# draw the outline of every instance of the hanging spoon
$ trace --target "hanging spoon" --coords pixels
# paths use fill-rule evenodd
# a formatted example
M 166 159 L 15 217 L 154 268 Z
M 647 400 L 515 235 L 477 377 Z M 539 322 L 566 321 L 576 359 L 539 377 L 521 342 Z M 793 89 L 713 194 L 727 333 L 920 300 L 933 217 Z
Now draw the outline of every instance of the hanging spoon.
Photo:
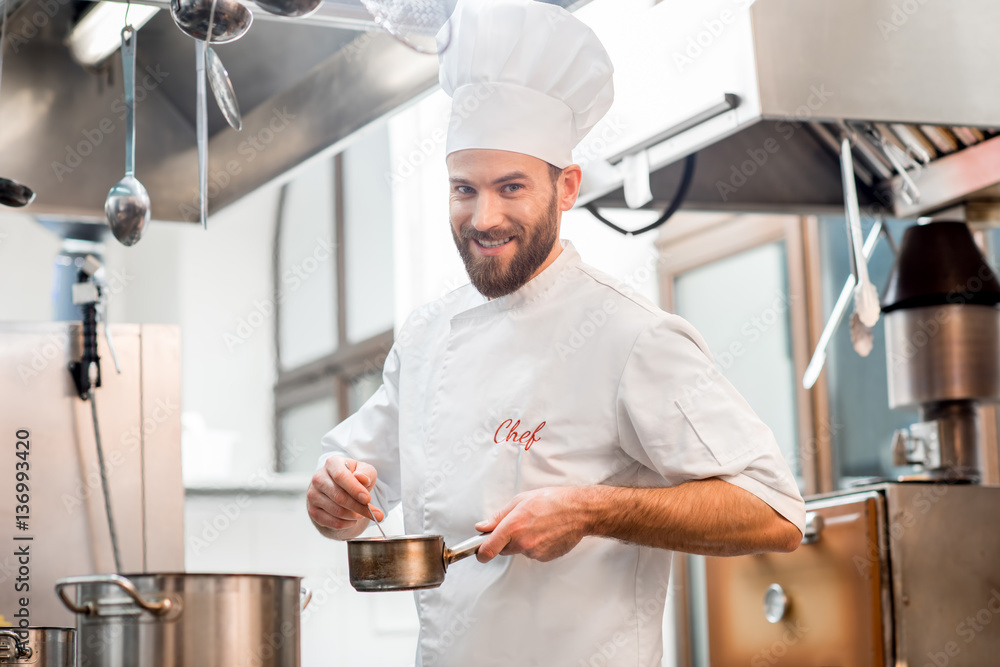
M 242 127 L 241 115 L 237 99 L 228 73 L 221 60 L 213 48 L 206 46 L 206 52 L 208 81 L 218 105 L 229 125 L 235 130 L 240 131 Z
M 121 30 L 122 54 L 126 109 L 126 163 L 125 176 L 110 190 L 105 205 L 105 214 L 113 234 L 124 245 L 131 246 L 140 239 L 150 219 L 150 200 L 146 188 L 134 177 L 135 141 L 134 107 L 136 31 L 130 24 Z
M 22 207 L 31 203 L 35 199 L 35 194 L 32 189 L 13 180 L 0 177 L 0 204 L 11 207 Z M 6 42 L 7 14 L 7 0 L 0 0 L 3 6 L 2 17 L 2 24 L 0 24 L 0 78 L 2 78 L 2 68 L 4 47 Z

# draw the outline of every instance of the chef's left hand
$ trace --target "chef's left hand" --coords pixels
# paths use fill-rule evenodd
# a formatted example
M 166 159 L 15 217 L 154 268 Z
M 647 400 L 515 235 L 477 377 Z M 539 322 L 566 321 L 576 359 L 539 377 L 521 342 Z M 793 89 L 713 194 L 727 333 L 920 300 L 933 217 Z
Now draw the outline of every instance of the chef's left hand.
M 577 545 L 585 535 L 585 522 L 581 495 L 585 490 L 580 487 L 551 487 L 519 494 L 492 518 L 475 524 L 476 529 L 485 532 L 492 531 L 491 535 L 479 548 L 477 557 L 480 562 L 488 562 L 498 555 L 524 554 L 530 558 L 543 562 L 550 561 L 567 553 Z

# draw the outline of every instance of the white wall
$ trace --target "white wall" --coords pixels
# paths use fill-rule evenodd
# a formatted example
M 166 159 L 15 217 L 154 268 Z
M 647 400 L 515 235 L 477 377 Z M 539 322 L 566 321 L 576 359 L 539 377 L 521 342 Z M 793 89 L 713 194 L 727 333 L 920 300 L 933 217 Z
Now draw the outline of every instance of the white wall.
M 55 258 L 61 247 L 60 239 L 37 223 L 28 215 L 8 208 L 0 207 L 0 321 L 49 321 L 53 318 L 52 291 Z
M 194 224 L 152 223 L 141 241 L 128 249 L 111 240 L 107 243 L 107 269 L 123 271 L 126 285 L 108 307 L 111 321 L 170 323 L 180 325 L 182 334 L 182 408 L 184 412 L 185 440 L 184 464 L 186 481 L 210 479 L 245 479 L 255 471 L 271 468 L 273 447 L 274 320 L 265 304 L 272 302 L 271 249 L 278 202 L 278 188 L 271 186 L 249 195 L 210 218 L 207 231 Z

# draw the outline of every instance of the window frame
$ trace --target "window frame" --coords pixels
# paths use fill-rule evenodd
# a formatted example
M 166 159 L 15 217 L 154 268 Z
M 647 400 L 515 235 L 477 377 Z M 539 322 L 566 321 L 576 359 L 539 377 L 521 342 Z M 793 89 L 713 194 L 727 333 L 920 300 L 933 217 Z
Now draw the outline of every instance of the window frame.
M 806 308 L 789 308 L 793 362 L 796 378 L 800 379 L 804 373 L 815 343 L 811 335 L 812 305 L 809 298 L 811 286 L 807 278 L 810 272 L 803 231 L 804 221 L 800 216 L 748 214 L 689 214 L 669 225 L 665 225 L 655 243 L 659 254 L 659 282 L 661 307 L 669 312 L 674 312 L 674 281 L 680 274 L 767 244 L 781 241 L 785 243 L 790 302 L 794 304 L 805 304 Z M 833 484 L 829 435 L 815 425 L 824 423 L 825 393 L 821 404 L 817 405 L 816 388 L 806 390 L 796 381 L 796 425 L 799 439 L 800 469 L 807 496 L 831 490 Z M 813 450 L 808 457 L 801 456 L 806 445 Z
M 283 185 L 279 197 L 278 212 L 273 241 L 272 272 L 273 302 L 275 306 L 274 329 L 274 355 L 276 378 L 274 386 L 273 451 L 274 470 L 279 473 L 287 472 L 286 462 L 282 460 L 281 423 L 282 414 L 292 408 L 332 394 L 335 398 L 338 418 L 341 422 L 349 416 L 349 395 L 351 384 L 357 377 L 370 372 L 381 372 L 394 340 L 394 332 L 391 328 L 360 341 L 352 342 L 348 339 L 344 196 L 343 152 L 333 155 L 334 231 L 335 278 L 337 346 L 331 353 L 291 369 L 283 369 L 280 352 L 281 305 L 280 292 L 281 259 L 280 252 L 281 236 L 286 224 L 284 207 L 290 184 Z

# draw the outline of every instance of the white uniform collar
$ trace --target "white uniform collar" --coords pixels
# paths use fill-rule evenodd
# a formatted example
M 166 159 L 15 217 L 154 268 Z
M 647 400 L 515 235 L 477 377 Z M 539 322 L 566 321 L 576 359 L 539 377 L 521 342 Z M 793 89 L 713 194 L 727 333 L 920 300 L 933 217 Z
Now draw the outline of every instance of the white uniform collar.
M 451 320 L 459 320 L 487 316 L 491 314 L 513 310 L 543 300 L 563 280 L 571 274 L 571 269 L 582 264 L 582 259 L 570 240 L 560 239 L 562 250 L 553 262 L 541 272 L 513 293 L 491 300 L 457 314 Z

